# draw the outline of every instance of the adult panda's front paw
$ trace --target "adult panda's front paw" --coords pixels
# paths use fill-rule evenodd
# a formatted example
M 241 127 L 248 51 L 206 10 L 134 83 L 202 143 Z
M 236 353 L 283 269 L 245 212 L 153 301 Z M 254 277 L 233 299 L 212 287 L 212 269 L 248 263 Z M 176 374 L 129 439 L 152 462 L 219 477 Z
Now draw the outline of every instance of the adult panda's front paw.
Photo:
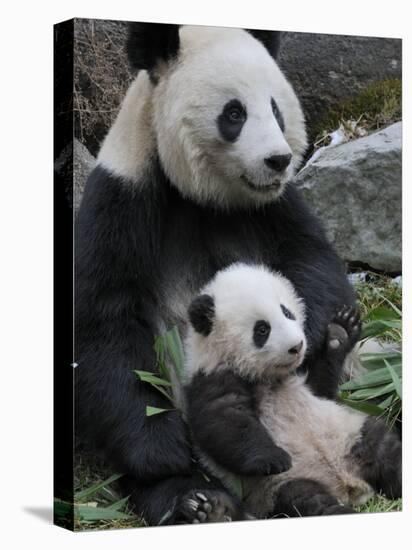
M 221 490 L 202 490 L 200 491 L 192 490 L 182 498 L 177 514 L 177 523 L 208 523 L 234 521 L 251 518 L 244 511 L 242 504 L 239 500 L 227 493 Z
M 350 351 L 359 339 L 361 332 L 361 323 L 359 311 L 356 307 L 344 306 L 340 309 L 339 309 L 329 325 L 327 331 L 327 347 L 329 352 L 332 353 L 336 352 L 345 354 Z

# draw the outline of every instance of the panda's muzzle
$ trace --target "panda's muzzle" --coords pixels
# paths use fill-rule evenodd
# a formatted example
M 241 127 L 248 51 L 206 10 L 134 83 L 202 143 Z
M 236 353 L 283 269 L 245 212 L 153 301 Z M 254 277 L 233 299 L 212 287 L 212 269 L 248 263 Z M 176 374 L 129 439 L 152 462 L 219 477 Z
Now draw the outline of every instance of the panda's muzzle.
M 241 178 L 247 185 L 247 186 L 255 191 L 262 192 L 266 192 L 275 190 L 279 189 L 281 185 L 281 181 L 273 181 L 269 184 L 263 185 L 257 185 L 255 184 L 244 175 L 242 175 Z

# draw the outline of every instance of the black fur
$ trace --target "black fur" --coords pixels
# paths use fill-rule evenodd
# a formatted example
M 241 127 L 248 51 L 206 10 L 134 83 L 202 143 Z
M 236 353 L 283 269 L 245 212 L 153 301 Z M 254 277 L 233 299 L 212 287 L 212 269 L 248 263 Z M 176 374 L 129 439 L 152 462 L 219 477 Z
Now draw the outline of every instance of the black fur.
M 276 494 L 274 504 L 273 515 L 283 515 L 290 517 L 328 515 L 355 513 L 355 510 L 350 507 L 341 505 L 335 497 L 330 494 L 326 487 L 317 481 L 304 478 L 300 478 L 285 482 L 280 487 Z
M 389 498 L 395 499 L 402 497 L 402 446 L 398 433 L 389 431 L 384 422 L 380 419 L 372 417 L 366 420 L 362 430 L 362 438 L 355 445 L 352 449 L 351 453 L 361 465 L 362 474 L 365 480 L 378 492 L 382 492 Z
M 150 72 L 155 68 L 159 61 L 167 61 L 176 57 L 179 49 L 179 25 L 156 23 L 134 23 L 128 23 L 128 31 L 126 47 L 127 56 L 131 67 L 135 70 L 145 69 Z
M 227 488 L 223 488 L 221 482 L 209 473 L 205 476 L 193 462 L 193 468 L 190 475 L 168 477 L 154 482 L 142 483 L 130 476 L 126 476 L 120 479 L 120 485 L 123 492 L 130 497 L 129 502 L 135 505 L 135 511 L 142 516 L 149 525 L 166 524 L 195 523 L 198 518 L 198 510 L 194 510 L 191 504 L 192 499 L 199 500 L 199 493 L 206 496 L 212 507 L 210 511 L 210 516 L 203 521 L 222 521 L 247 519 L 243 505 L 236 496 L 229 493 Z
M 209 375 L 198 372 L 186 387 L 187 409 L 187 418 L 195 440 L 199 447 L 217 462 L 235 474 L 248 476 L 276 474 L 288 470 L 291 466 L 290 455 L 276 445 L 259 420 L 258 403 L 254 396 L 254 386 L 221 365 L 223 371 L 219 372 L 219 365 L 215 372 Z
M 273 58 L 277 59 L 280 48 L 281 40 L 281 31 L 273 31 L 250 29 L 245 29 L 263 44 Z
M 188 312 L 189 318 L 192 325 L 197 332 L 205 336 L 209 335 L 213 326 L 213 321 L 215 310 L 213 297 L 203 294 L 194 299 L 191 303 Z
M 284 118 L 280 110 L 279 109 L 277 104 L 273 98 L 271 98 L 271 105 L 273 113 L 277 121 L 279 126 L 283 133 L 285 131 L 285 127 Z
M 296 320 L 296 318 L 288 308 L 282 304 L 280 305 L 281 309 L 285 317 L 290 320 Z
M 318 367 L 327 324 L 338 304 L 354 302 L 353 292 L 347 281 L 343 265 L 328 242 L 318 221 L 308 210 L 297 190 L 290 186 L 277 202 L 257 209 L 225 211 L 198 205 L 182 196 L 167 180 L 156 160 L 146 175 L 139 184 L 129 185 L 111 176 L 101 167 L 96 167 L 89 178 L 76 222 L 75 295 L 76 330 L 76 427 L 103 450 L 113 467 L 128 474 L 134 481 L 125 492 L 133 492 L 132 501 L 138 514 L 144 514 L 152 497 L 158 506 L 151 508 L 148 521 L 155 524 L 161 519 L 162 513 L 184 490 L 198 489 L 198 478 L 193 475 L 190 444 L 186 427 L 179 413 L 174 411 L 146 418 L 145 405 L 171 408 L 166 399 L 150 386 L 137 380 L 132 369 L 153 371 L 155 367 L 153 340 L 158 331 L 160 318 L 169 326 L 183 323 L 182 318 L 168 306 L 168 297 L 184 285 L 188 293 L 186 307 L 199 290 L 217 271 L 236 261 L 262 262 L 288 277 L 305 300 L 308 312 L 306 330 L 310 349 L 306 363 L 309 372 L 308 381 L 319 395 L 335 397 L 340 373 L 339 366 L 325 371 Z

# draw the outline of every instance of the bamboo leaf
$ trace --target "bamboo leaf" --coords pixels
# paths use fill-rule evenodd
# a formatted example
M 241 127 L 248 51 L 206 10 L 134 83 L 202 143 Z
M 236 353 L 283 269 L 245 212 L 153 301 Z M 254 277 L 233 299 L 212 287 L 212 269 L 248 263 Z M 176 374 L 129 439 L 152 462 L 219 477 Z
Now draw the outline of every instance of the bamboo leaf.
M 387 384 L 391 382 L 392 378 L 391 374 L 386 365 L 385 367 L 377 369 L 367 373 L 362 376 L 358 378 L 353 379 L 341 385 L 340 388 L 342 390 L 354 390 L 369 387 L 374 387 Z M 395 373 L 397 370 L 401 371 L 401 366 L 396 366 L 398 367 L 394 367 Z
M 74 498 L 75 502 L 78 502 L 87 499 L 94 494 L 106 486 L 121 478 L 125 474 L 114 474 L 107 479 L 100 482 L 90 487 L 79 492 L 75 493 Z
M 182 378 L 184 366 L 184 353 L 182 344 L 179 333 L 177 327 L 175 327 L 169 331 L 165 335 L 165 340 L 168 352 L 170 356 L 172 361 L 179 380 L 183 379 Z
M 146 416 L 148 417 L 152 416 L 166 412 L 169 412 L 176 409 L 164 409 L 151 406 L 146 406 Z
M 391 330 L 395 329 L 400 331 L 402 327 L 402 324 L 400 320 L 374 320 L 365 324 L 362 331 L 361 338 L 362 339 L 370 338 L 375 336 L 379 336 Z
M 385 359 L 385 363 L 389 371 L 392 378 L 395 389 L 396 392 L 400 399 L 402 399 L 402 384 L 400 379 L 395 371 L 395 370 Z
M 75 505 L 74 513 L 76 518 L 80 520 L 88 522 L 110 520 L 130 519 L 132 516 L 123 512 L 106 507 L 105 508 L 99 507 L 93 507 L 85 505 Z
M 370 388 L 360 389 L 353 392 L 350 396 L 352 400 L 362 400 L 373 399 L 389 393 L 395 389 L 395 384 L 392 382 L 384 386 L 376 388 Z
M 391 321 L 398 320 L 398 315 L 394 316 L 394 311 L 390 308 L 383 306 L 379 306 L 369 311 L 368 315 L 366 316 L 366 320 L 379 320 L 386 321 L 384 320 Z
M 106 507 L 108 509 L 118 511 L 120 510 L 126 505 L 129 498 L 129 496 L 126 496 L 126 497 Z
M 162 386 L 166 386 L 170 387 L 171 383 L 167 380 L 160 378 L 152 373 L 145 371 L 134 370 L 135 373 L 142 382 L 144 382 L 148 383 L 152 385 Z
M 341 397 L 340 402 L 352 408 L 370 415 L 377 416 L 381 415 L 383 413 L 383 409 L 379 406 L 366 402 L 353 401 L 353 400 Z

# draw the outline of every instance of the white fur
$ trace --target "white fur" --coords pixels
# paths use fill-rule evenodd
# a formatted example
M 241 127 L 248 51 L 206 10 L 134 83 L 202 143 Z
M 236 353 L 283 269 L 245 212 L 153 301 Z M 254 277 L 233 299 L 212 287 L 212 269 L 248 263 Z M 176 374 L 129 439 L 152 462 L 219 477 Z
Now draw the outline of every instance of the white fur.
M 302 377 L 292 376 L 285 380 L 280 387 L 262 386 L 262 396 L 260 404 L 260 419 L 277 444 L 292 456 L 292 468 L 282 474 L 260 479 L 243 479 L 246 501 L 251 509 L 259 516 L 264 516 L 270 512 L 276 492 L 281 484 L 289 480 L 304 477 L 323 483 L 336 498 L 343 503 L 355 505 L 364 504 L 373 494 L 373 490 L 360 476 L 360 467 L 350 454 L 350 450 L 359 438 L 366 415 L 343 406 L 333 401 L 314 396 Z
M 131 85 L 124 99 L 118 115 L 104 141 L 96 161 L 112 174 L 130 182 L 140 182 L 149 165 L 156 147 L 155 135 L 153 130 L 152 115 L 153 86 L 146 71 L 141 71 Z
M 275 62 L 261 43 L 244 30 L 237 29 L 189 26 L 180 28 L 180 48 L 177 61 L 159 67 L 160 80 L 156 87 L 151 84 L 145 71 L 141 71 L 127 95 L 117 119 L 106 139 L 98 161 L 115 174 L 135 182 L 139 180 L 144 165 L 155 147 L 154 136 L 164 170 L 174 185 L 186 196 L 201 202 L 211 202 L 226 207 L 237 205 L 252 205 L 273 200 L 280 194 L 300 163 L 306 144 L 306 136 L 302 111 L 294 92 Z M 220 136 L 216 120 L 227 101 L 237 98 L 246 106 L 248 116 L 239 138 L 233 143 L 228 143 Z M 292 162 L 281 177 L 265 165 L 264 157 L 293 153 Z M 271 110 L 271 96 L 275 99 L 284 118 L 286 129 L 283 135 Z M 274 190 L 251 190 L 240 176 L 246 177 L 261 189 L 278 179 L 280 187 Z
M 360 476 L 359 467 L 349 452 L 360 436 L 366 415 L 340 405 L 333 401 L 316 397 L 305 383 L 305 379 L 295 374 L 296 367 L 303 361 L 306 343 L 303 332 L 304 320 L 304 308 L 291 283 L 280 274 L 271 272 L 265 267 L 236 264 L 218 273 L 202 292 L 213 297 L 215 304 L 215 316 L 212 332 L 207 336 L 203 336 L 190 327 L 186 342 L 187 373 L 188 382 L 197 371 L 211 373 L 217 369 L 227 368 L 256 381 L 258 386 L 260 420 L 277 445 L 289 452 L 292 458 L 293 467 L 283 474 L 261 478 L 245 478 L 243 482 L 245 498 L 250 510 L 259 517 L 265 517 L 272 509 L 277 489 L 287 480 L 304 477 L 322 482 L 342 503 L 361 504 L 372 496 L 372 489 Z M 260 319 L 268 321 L 272 328 L 267 344 L 261 349 L 256 348 L 252 340 L 253 324 Z M 204 460 L 215 473 L 230 485 L 233 475 L 214 463 L 210 457 L 204 456 Z M 288 363 L 288 349 L 301 340 L 305 342 L 302 352 L 294 363 Z M 286 306 L 296 317 L 296 321 L 289 320 L 282 313 L 280 304 Z

